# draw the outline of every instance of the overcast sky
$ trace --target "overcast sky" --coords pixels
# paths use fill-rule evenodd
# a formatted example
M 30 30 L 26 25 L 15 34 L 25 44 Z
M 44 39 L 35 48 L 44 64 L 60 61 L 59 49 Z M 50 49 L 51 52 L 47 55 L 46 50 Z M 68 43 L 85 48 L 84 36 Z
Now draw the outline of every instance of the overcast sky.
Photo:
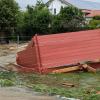
M 88 1 L 99 2 L 100 4 L 100 0 L 86 0 L 84 1 Z
M 35 5 L 35 4 L 37 0 L 16 0 L 19 4 L 21 8 L 21 9 L 25 10 L 25 9 L 28 4 L 31 5 Z M 84 0 L 87 1 L 100 2 L 100 0 Z M 44 0 L 42 1 L 47 2 L 49 0 Z
M 20 7 L 24 10 L 28 4 L 31 5 L 35 5 L 37 0 L 16 0 L 19 4 Z M 42 1 L 47 2 L 49 0 L 44 0 Z

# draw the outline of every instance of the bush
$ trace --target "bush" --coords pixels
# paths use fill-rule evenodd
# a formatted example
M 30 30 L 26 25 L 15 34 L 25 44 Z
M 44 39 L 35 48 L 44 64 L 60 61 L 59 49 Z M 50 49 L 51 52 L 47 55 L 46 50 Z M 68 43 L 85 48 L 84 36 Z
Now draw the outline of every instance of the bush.
M 0 86 L 2 87 L 9 86 L 13 86 L 14 84 L 14 82 L 10 80 L 6 79 L 0 79 Z

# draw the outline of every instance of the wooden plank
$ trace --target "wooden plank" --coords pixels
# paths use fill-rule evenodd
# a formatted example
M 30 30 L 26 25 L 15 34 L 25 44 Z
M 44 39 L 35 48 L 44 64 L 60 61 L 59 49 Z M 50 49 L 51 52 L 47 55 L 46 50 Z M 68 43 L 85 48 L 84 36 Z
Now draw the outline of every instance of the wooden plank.
M 79 70 L 81 68 L 79 66 L 75 66 L 73 67 L 65 68 L 52 71 L 52 73 L 62 73 L 74 71 Z
M 88 69 L 86 70 L 90 72 L 96 73 L 96 69 L 92 67 L 87 64 L 83 64 L 82 66 L 84 69 Z

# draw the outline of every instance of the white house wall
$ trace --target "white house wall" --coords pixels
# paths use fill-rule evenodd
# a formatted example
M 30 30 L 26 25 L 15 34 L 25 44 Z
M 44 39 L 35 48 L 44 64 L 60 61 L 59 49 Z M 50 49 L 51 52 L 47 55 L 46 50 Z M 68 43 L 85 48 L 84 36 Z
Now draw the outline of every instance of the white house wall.
M 63 7 L 67 6 L 67 5 L 63 3 L 58 0 L 56 0 L 52 1 L 53 2 L 49 5 L 49 9 L 52 14 L 56 14 L 54 13 L 54 9 L 56 9 L 56 13 L 57 15 L 60 11 L 61 7 Z

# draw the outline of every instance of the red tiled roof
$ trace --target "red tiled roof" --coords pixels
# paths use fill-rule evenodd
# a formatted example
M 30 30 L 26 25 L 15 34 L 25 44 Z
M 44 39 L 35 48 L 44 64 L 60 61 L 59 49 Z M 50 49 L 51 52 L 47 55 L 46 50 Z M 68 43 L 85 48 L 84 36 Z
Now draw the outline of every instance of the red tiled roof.
M 89 17 L 100 16 L 100 10 L 82 10 L 85 14 L 86 12 L 86 17 Z

